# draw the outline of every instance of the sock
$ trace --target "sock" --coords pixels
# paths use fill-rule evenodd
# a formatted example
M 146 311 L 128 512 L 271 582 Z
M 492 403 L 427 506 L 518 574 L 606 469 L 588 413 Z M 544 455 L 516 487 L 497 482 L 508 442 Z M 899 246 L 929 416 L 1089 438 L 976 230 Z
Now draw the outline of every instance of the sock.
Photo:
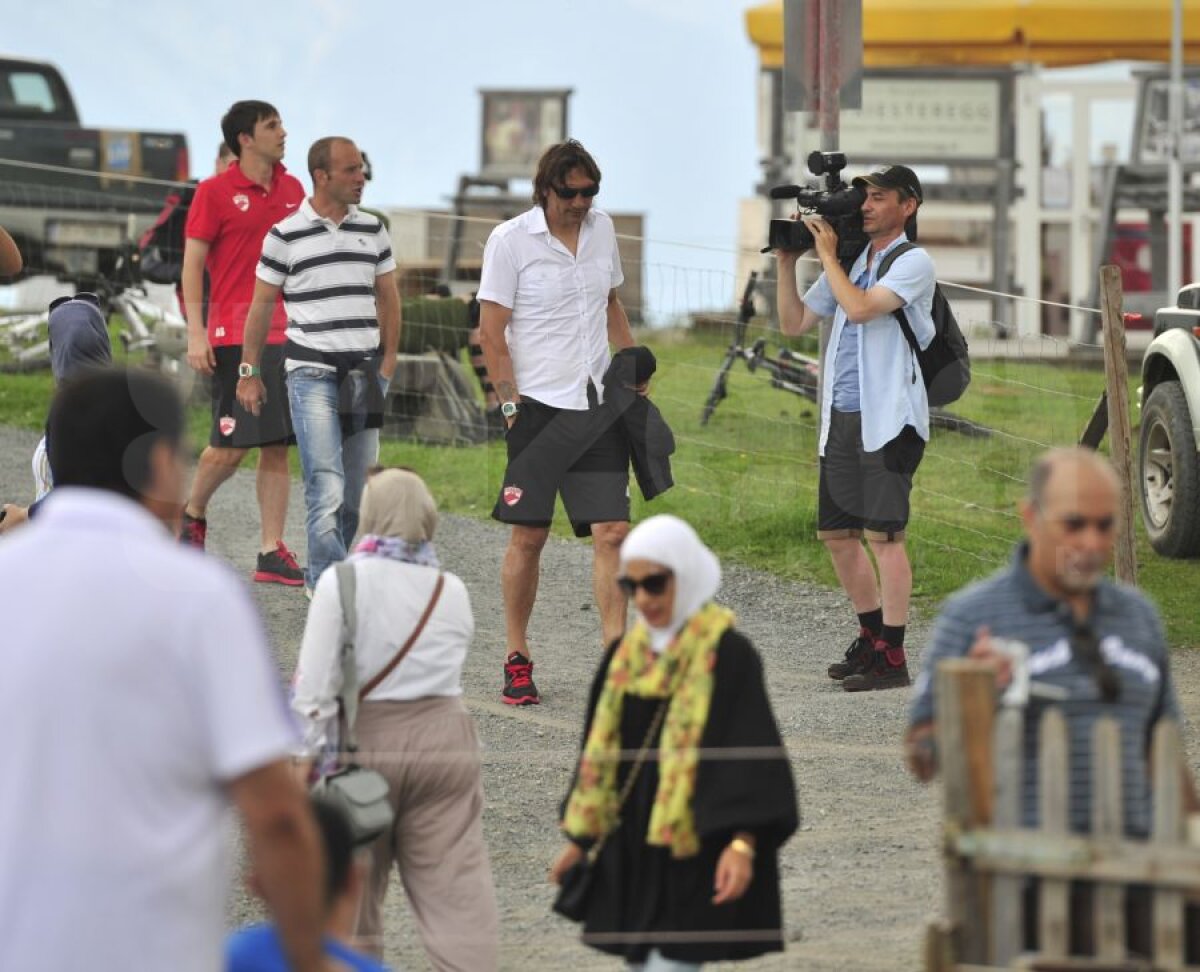
M 861 627 L 869 631 L 873 639 L 877 639 L 881 636 L 881 632 L 883 628 L 883 617 L 881 608 L 877 608 L 871 611 L 857 614 Z
M 904 644 L 906 625 L 895 626 L 883 624 L 881 630 L 880 638 L 886 646 L 885 652 L 888 663 L 897 667 L 905 661 Z

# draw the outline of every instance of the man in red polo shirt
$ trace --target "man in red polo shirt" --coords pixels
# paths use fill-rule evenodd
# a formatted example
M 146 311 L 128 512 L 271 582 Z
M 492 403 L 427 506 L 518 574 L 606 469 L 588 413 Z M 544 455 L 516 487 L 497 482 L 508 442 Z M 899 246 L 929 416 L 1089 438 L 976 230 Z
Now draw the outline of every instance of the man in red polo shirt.
M 213 424 L 209 445 L 202 451 L 183 519 L 182 541 L 203 548 L 207 532 L 206 507 L 218 488 L 233 474 L 249 449 L 258 447 L 257 491 L 261 522 L 261 543 L 254 580 L 303 586 L 303 572 L 282 540 L 290 486 L 287 450 L 292 441 L 282 357 L 286 318 L 282 302 L 276 303 L 267 344 L 260 366 L 266 390 L 266 402 L 257 416 L 242 409 L 235 396 L 241 358 L 245 317 L 252 301 L 256 267 L 264 238 L 272 226 L 292 213 L 306 197 L 302 184 L 282 166 L 286 135 L 278 111 L 267 102 L 249 100 L 235 103 L 221 121 L 223 136 L 236 158 L 224 171 L 199 183 L 187 219 L 182 281 L 188 332 L 188 365 L 212 378 Z M 206 326 L 203 302 L 203 277 L 206 269 L 211 282 Z

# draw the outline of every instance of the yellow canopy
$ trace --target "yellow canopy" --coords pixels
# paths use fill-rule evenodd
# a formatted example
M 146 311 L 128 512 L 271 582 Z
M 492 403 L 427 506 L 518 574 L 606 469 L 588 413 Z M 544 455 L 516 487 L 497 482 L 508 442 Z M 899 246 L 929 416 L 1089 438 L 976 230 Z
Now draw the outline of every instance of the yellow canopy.
M 863 42 L 866 67 L 964 66 L 1005 66 L 1026 61 L 1051 66 L 1069 66 L 1109 60 L 1169 61 L 1173 0 L 863 0 Z M 783 0 L 773 0 L 745 11 L 749 39 L 759 48 L 761 65 L 768 68 L 783 65 Z M 1200 0 L 1183 0 L 1184 58 L 1187 63 L 1200 63 Z

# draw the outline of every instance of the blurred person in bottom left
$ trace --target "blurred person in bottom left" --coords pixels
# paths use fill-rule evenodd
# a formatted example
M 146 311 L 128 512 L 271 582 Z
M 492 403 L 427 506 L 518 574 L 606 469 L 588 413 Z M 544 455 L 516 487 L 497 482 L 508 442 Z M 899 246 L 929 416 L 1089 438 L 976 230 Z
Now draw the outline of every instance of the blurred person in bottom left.
M 323 861 L 305 791 L 292 779 L 287 756 L 297 743 L 259 617 L 242 583 L 223 565 L 175 543 L 184 485 L 182 403 L 171 384 L 143 370 L 86 369 L 62 384 L 50 409 L 47 438 L 56 486 L 37 519 L 0 545 L 0 585 L 5 601 L 4 635 L 0 642 L 0 736 L 5 742 L 5 783 L 0 788 L 0 969 L 61 970 L 171 969 L 175 972 L 215 972 L 223 967 L 222 941 L 231 847 L 226 826 L 236 809 L 264 895 L 293 970 L 327 969 L 321 950 Z

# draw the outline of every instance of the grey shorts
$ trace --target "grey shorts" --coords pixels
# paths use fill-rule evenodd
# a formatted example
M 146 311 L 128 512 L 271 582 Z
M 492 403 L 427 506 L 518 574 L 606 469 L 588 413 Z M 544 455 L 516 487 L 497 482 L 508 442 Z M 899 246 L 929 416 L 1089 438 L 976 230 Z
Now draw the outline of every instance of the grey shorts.
M 909 500 L 913 476 L 923 457 L 925 442 L 912 426 L 905 426 L 901 433 L 878 450 L 865 453 L 862 447 L 861 413 L 832 411 L 830 428 L 820 466 L 818 505 L 818 538 L 825 539 L 866 536 L 869 540 L 893 542 L 903 539 L 910 512 Z
M 508 465 L 492 515 L 499 521 L 515 525 L 547 527 L 553 520 L 556 495 L 560 494 L 576 536 L 590 536 L 592 523 L 630 521 L 629 476 L 630 448 L 619 421 L 613 421 L 614 412 L 599 407 L 581 411 L 557 408 L 523 397 L 517 419 L 506 434 Z

